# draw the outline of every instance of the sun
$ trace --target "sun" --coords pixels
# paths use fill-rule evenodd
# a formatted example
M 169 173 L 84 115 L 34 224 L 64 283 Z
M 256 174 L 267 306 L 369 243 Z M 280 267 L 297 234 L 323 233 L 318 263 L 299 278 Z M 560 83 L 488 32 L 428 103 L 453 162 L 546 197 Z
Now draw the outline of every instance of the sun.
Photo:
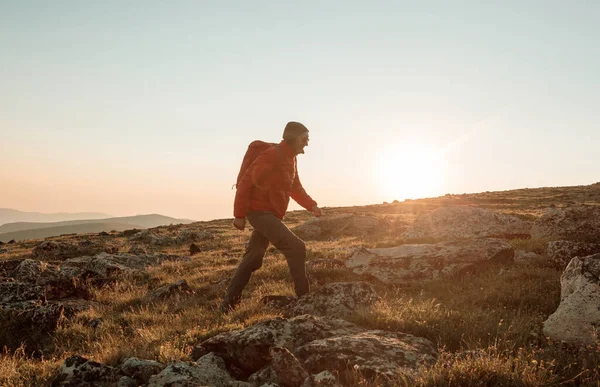
M 391 200 L 411 199 L 436 196 L 442 195 L 440 191 L 443 185 L 446 172 L 446 164 L 441 150 L 424 144 L 413 143 L 385 147 L 378 155 L 376 166 L 376 174 L 382 195 Z

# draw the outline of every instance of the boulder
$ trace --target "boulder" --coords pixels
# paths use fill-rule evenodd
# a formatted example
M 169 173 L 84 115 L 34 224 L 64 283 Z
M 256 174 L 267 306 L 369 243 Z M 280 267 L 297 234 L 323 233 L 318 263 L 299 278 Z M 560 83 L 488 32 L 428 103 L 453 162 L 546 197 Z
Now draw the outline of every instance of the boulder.
M 43 241 L 32 249 L 32 258 L 41 259 L 47 260 L 52 259 L 61 259 L 59 260 L 86 255 L 93 255 L 105 251 L 107 246 L 103 244 L 99 244 L 88 240 L 85 240 L 75 243 L 59 241 Z
M 386 230 L 388 224 L 385 220 L 371 216 L 351 214 L 313 218 L 298 226 L 293 228 L 293 232 L 303 239 L 323 240 L 333 238 L 348 236 L 357 236 L 361 237 Z
M 596 243 L 600 243 L 600 207 L 596 206 L 574 206 L 561 209 L 549 209 L 543 216 L 536 220 L 532 228 L 532 236 L 538 238 L 553 237 L 576 241 Z
M 312 373 L 327 371 L 337 372 L 342 380 L 346 382 L 351 378 L 350 374 L 355 371 L 368 378 L 392 378 L 409 372 L 423 365 L 429 365 L 435 362 L 437 358 L 437 351 L 433 343 L 426 339 L 403 333 L 375 330 L 315 340 L 298 348 L 295 353 L 306 369 Z
M 175 242 L 179 244 L 183 244 L 208 240 L 214 239 L 214 235 L 207 231 L 200 231 L 189 229 L 183 229 L 176 238 Z
M 492 238 L 483 238 L 481 239 L 461 240 L 428 244 L 402 245 L 397 247 L 368 249 L 364 248 L 358 249 L 352 253 L 346 262 L 346 266 L 352 269 L 356 274 L 373 276 L 385 284 L 400 284 L 415 281 L 432 280 L 456 274 L 483 265 L 495 262 L 502 263 L 514 262 L 514 248 L 504 240 Z
M 271 358 L 271 366 L 277 376 L 278 384 L 283 387 L 295 387 L 299 386 L 310 376 L 306 370 L 302 366 L 300 362 L 287 348 L 274 346 L 270 348 L 269 351 Z
M 66 359 L 60 369 L 58 374 L 53 381 L 52 386 L 67 386 L 71 387 L 86 386 L 96 386 L 100 387 L 105 386 L 114 386 L 120 379 L 121 375 L 118 369 L 104 365 L 77 355 L 73 355 Z
M 600 254 L 595 254 L 590 256 L 573 258 L 564 271 L 561 277 L 561 300 L 557 309 L 544 323 L 543 330 L 544 334 L 554 340 L 567 342 L 575 344 L 592 344 L 597 343 L 597 337 L 600 326 Z
M 302 387 L 341 387 L 335 375 L 329 371 L 324 371 L 312 376 L 303 382 Z
M 146 229 L 135 234 L 130 237 L 129 240 L 130 242 L 141 243 L 150 245 L 155 246 L 163 246 L 171 244 L 171 239 L 165 236 L 158 235 L 150 229 Z
M 123 374 L 130 377 L 140 384 L 147 384 L 151 376 L 158 374 L 167 366 L 159 362 L 151 360 L 141 360 L 137 358 L 133 357 L 131 358 L 125 359 L 120 368 Z
M 150 377 L 148 387 L 177 386 L 211 386 L 216 387 L 245 386 L 252 387 L 252 384 L 237 381 L 232 378 L 227 369 L 223 360 L 214 354 L 208 353 L 195 362 L 175 362 L 166 367 L 158 374 Z
M 558 267 L 564 269 L 575 256 L 584 257 L 598 253 L 600 253 L 600 244 L 596 243 L 578 242 L 561 240 L 563 241 L 554 241 L 548 242 L 547 249 L 548 260 Z
M 372 306 L 380 299 L 372 285 L 365 282 L 342 282 L 328 284 L 314 291 L 303 296 L 296 302 L 292 308 L 292 315 L 310 314 L 318 316 L 331 316 L 341 318 L 346 318 L 355 313 L 358 308 Z
M 450 206 L 439 208 L 423 214 L 416 218 L 409 230 L 402 235 L 406 239 L 428 238 L 443 239 L 459 239 L 493 237 L 502 238 L 529 237 L 532 223 L 513 216 L 476 207 L 464 206 Z
M 129 250 L 130 255 L 131 254 L 138 255 L 147 255 L 148 253 L 146 249 L 142 247 L 137 245 L 133 245 Z
M 269 349 L 274 346 L 285 347 L 292 351 L 296 348 L 314 340 L 360 332 L 360 328 L 355 325 L 343 320 L 329 317 L 320 317 L 308 315 L 302 315 L 290 319 L 276 318 L 264 321 L 243 329 L 219 334 L 208 339 L 196 346 L 192 353 L 192 358 L 197 358 L 211 352 L 223 358 L 228 365 L 232 364 L 241 369 L 248 377 L 270 363 L 270 356 Z

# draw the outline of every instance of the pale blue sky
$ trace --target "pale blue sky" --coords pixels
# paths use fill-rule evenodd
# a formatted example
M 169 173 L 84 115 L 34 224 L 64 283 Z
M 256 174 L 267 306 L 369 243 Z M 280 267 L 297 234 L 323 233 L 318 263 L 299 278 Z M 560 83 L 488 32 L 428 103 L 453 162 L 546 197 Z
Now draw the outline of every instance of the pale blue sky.
M 278 141 L 286 121 L 301 120 L 311 131 L 311 144 L 299 158 L 299 173 L 308 192 L 323 206 L 371 204 L 418 195 L 436 195 L 529 187 L 589 184 L 600 180 L 600 1 L 290 1 L 0 1 L 0 164 L 0 207 L 47 212 L 101 211 L 117 215 L 155 213 L 201 220 L 232 216 L 233 185 L 246 145 L 254 139 Z M 406 144 L 418 154 L 432 148 L 442 158 L 431 167 L 444 171 L 442 179 L 418 191 L 430 172 L 422 169 L 423 180 L 407 179 L 407 164 L 419 170 L 422 160 L 389 166 L 383 172 L 393 184 L 382 183 L 380 154 L 403 150 Z

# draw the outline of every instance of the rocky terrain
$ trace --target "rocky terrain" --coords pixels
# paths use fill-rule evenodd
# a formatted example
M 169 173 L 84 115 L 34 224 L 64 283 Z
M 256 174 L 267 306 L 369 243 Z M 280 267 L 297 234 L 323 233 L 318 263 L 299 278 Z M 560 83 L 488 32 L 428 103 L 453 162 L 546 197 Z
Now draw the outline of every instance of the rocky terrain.
M 73 235 L 0 244 L 0 346 L 5 348 L 0 359 L 0 385 L 105 386 L 240 386 L 511 385 L 595 385 L 600 382 L 600 311 L 600 183 L 588 186 L 529 189 L 442 197 L 361 207 L 325 208 L 325 217 L 317 219 L 302 211 L 289 213 L 284 222 L 306 241 L 308 252 L 307 270 L 313 291 L 298 300 L 294 296 L 284 257 L 270 246 L 263 267 L 254 274 L 238 309 L 224 316 L 217 309 L 231 275 L 240 259 L 250 232 L 233 230 L 228 219 L 145 229 Z

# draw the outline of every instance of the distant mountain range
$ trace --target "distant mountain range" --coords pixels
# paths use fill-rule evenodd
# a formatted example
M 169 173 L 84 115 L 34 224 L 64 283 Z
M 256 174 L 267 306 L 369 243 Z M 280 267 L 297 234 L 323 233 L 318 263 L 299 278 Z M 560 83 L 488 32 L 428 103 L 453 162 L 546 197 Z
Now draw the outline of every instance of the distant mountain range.
M 35 212 L 27 212 L 6 208 L 0 208 L 0 225 L 15 222 L 56 222 L 83 219 L 104 219 L 113 217 L 112 215 L 100 213 L 54 213 L 50 214 Z
M 105 231 L 108 232 L 113 230 L 118 231 L 134 228 L 143 229 L 172 224 L 188 224 L 195 221 L 187 219 L 178 219 L 156 214 L 149 215 L 141 215 L 126 217 L 112 217 L 101 219 L 88 219 L 70 220 L 55 222 L 17 222 L 5 224 L 0 227 L 0 241 L 5 242 L 12 240 L 38 239 L 65 234 L 80 233 L 93 233 Z

